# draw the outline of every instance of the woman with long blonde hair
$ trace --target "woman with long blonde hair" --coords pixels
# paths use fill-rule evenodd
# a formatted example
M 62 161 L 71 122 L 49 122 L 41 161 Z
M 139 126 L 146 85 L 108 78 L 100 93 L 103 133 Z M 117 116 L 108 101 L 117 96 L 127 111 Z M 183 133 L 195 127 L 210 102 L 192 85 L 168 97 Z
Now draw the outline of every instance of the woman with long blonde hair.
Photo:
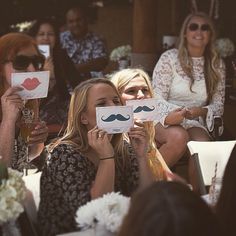
M 111 81 L 113 82 L 117 89 L 124 103 L 128 100 L 138 100 L 150 98 L 154 98 L 154 94 L 152 88 L 149 77 L 147 73 L 141 69 L 137 68 L 129 68 L 120 71 L 116 73 L 111 77 Z M 170 171 L 165 161 L 165 152 L 162 153 L 161 147 L 160 149 L 160 153 L 157 149 L 155 141 L 155 136 L 158 135 L 155 131 L 155 126 L 154 122 L 149 121 L 144 123 L 145 128 L 148 135 L 149 145 L 149 160 L 150 166 L 157 180 L 165 179 L 165 175 L 163 170 Z
M 123 134 L 108 134 L 103 130 L 98 128 L 96 122 L 96 107 L 102 107 L 122 105 L 120 97 L 114 85 L 108 79 L 91 79 L 83 82 L 75 88 L 70 103 L 67 128 L 64 136 L 55 143 L 51 145 L 49 149 L 50 153 L 46 164 L 43 170 L 41 180 L 41 200 L 39 208 L 39 218 L 42 235 L 50 236 L 72 231 L 77 229 L 77 225 L 74 218 L 77 208 L 93 199 L 100 197 L 104 194 L 114 191 L 118 191 L 125 195 L 130 196 L 136 189 L 145 187 L 153 181 L 153 176 L 150 170 L 147 159 L 147 136 L 145 130 L 141 125 L 131 128 L 128 135 L 129 139 L 126 143 Z
M 215 31 L 213 23 L 209 16 L 204 13 L 196 13 L 188 15 L 183 23 L 179 38 L 179 45 L 178 49 L 172 49 L 163 53 L 157 63 L 153 72 L 153 86 L 155 95 L 162 100 L 164 105 L 161 111 L 163 115 L 161 119 L 161 125 L 157 130 L 158 133 L 157 140 L 161 140 L 163 136 L 168 136 L 168 130 L 172 127 L 184 129 L 189 140 L 204 141 L 212 140 L 210 133 L 213 131 L 214 123 L 214 116 L 222 116 L 224 108 L 225 86 L 225 68 L 223 63 L 216 53 L 214 45 L 215 37 Z M 174 138 L 169 146 L 170 148 L 176 140 Z M 171 149 L 173 153 L 176 150 Z M 190 173 L 193 173 L 191 169 L 190 167 Z

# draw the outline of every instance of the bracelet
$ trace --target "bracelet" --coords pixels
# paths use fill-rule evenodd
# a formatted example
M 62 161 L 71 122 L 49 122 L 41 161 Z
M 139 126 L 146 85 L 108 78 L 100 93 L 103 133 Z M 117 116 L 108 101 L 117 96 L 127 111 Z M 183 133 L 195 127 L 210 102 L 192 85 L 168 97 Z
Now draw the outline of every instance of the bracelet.
M 114 156 L 110 156 L 112 157 L 100 158 L 100 160 L 101 160 L 114 159 Z

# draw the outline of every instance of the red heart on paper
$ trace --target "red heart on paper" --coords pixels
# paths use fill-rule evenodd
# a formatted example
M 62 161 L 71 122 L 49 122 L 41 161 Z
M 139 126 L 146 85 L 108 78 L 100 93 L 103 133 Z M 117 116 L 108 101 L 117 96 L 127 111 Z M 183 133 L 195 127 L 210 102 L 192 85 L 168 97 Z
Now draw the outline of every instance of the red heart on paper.
M 31 78 L 33 79 L 28 78 L 26 79 L 25 79 L 23 83 L 21 85 L 27 90 L 33 90 L 39 86 L 40 82 L 38 79 L 39 78 Z

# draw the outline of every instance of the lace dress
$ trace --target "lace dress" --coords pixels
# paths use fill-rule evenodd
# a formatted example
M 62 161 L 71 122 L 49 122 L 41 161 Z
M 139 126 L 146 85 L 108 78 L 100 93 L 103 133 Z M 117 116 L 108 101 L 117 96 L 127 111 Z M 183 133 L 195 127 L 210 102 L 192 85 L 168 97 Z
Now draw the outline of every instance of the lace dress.
M 38 215 L 40 224 L 41 233 L 48 236 L 77 230 L 77 226 L 75 220 L 75 215 L 78 208 L 91 200 L 90 191 L 96 177 L 97 169 L 89 159 L 81 155 L 81 153 L 74 147 L 72 145 L 60 144 L 52 152 L 48 157 L 47 163 L 44 168 L 42 173 L 40 187 L 40 202 Z M 115 186 L 115 191 L 118 191 L 125 195 L 130 195 L 137 188 L 139 179 L 138 164 L 136 157 L 130 151 L 130 155 L 127 158 L 127 164 L 124 169 L 120 168 L 116 165 Z M 122 157 L 118 157 L 118 162 L 121 161 Z
M 158 106 L 159 106 L 159 121 L 164 126 L 165 119 L 169 112 L 181 107 L 191 108 L 192 107 L 204 107 L 208 109 L 205 121 L 201 116 L 192 120 L 185 119 L 181 124 L 186 130 L 192 127 L 200 127 L 211 132 L 214 127 L 214 116 L 222 116 L 224 111 L 225 85 L 225 68 L 222 61 L 218 71 L 220 74 L 220 80 L 217 86 L 217 88 L 211 102 L 207 105 L 207 94 L 204 73 L 204 57 L 192 57 L 193 65 L 193 74 L 194 82 L 192 86 L 192 93 L 190 89 L 190 79 L 183 70 L 178 59 L 178 49 L 171 49 L 162 54 L 162 55 L 154 69 L 153 76 L 153 85 L 155 96 L 160 99 Z

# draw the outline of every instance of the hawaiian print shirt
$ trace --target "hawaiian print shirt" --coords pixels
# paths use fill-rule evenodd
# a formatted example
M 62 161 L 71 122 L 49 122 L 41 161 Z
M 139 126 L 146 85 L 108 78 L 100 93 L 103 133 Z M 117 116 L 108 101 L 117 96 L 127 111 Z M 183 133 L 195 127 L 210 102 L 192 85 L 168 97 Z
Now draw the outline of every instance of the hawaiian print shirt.
M 107 57 L 107 52 L 106 48 L 105 43 L 100 37 L 91 32 L 87 33 L 86 36 L 82 39 L 78 40 L 74 38 L 70 31 L 66 31 L 61 33 L 60 38 L 61 44 L 64 49 L 66 49 L 67 53 L 74 63 L 78 64 L 86 62 L 91 59 L 93 59 L 103 57 Z M 97 77 L 101 76 L 101 72 L 97 72 L 93 71 L 91 73 L 91 77 Z

